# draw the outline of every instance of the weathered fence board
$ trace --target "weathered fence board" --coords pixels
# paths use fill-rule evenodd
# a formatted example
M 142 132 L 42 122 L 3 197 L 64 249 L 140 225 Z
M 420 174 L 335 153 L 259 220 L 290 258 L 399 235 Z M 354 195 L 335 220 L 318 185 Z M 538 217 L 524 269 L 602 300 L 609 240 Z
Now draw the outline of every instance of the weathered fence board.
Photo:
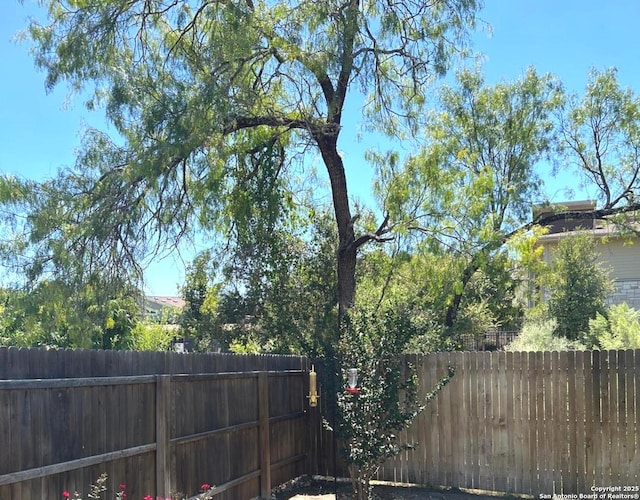
M 625 486 L 638 484 L 640 467 L 640 449 L 637 408 L 640 389 L 640 351 L 615 351 L 521 353 L 485 352 L 457 354 L 435 354 L 413 357 L 425 394 L 449 364 L 456 368 L 456 375 L 419 417 L 407 434 L 408 442 L 419 442 L 419 447 L 399 459 L 390 460 L 377 474 L 380 480 L 392 480 L 396 477 L 408 477 L 410 481 L 450 487 L 472 488 L 534 495 L 559 493 L 570 494 L 589 493 L 592 485 Z
M 386 463 L 379 470 L 378 479 L 445 486 L 499 491 L 537 496 L 543 494 L 589 494 L 592 486 L 634 486 L 640 484 L 640 443 L 638 419 L 638 406 L 640 399 L 640 351 L 606 351 L 523 353 L 487 352 L 441 353 L 406 357 L 416 368 L 424 395 L 429 391 L 450 365 L 457 373 L 402 437 L 408 443 L 418 443 L 417 447 Z M 323 466 L 313 472 L 343 475 L 347 472 L 340 466 L 334 471 L 329 460 L 322 456 L 328 433 L 320 433 L 317 463 Z
M 307 359 L 295 357 L 210 355 L 188 355 L 168 353 L 118 353 L 94 351 L 34 351 L 0 348 L 0 380 L 0 395 L 0 440 L 9 453 L 0 453 L 0 500 L 58 497 L 62 490 L 86 489 L 103 471 L 109 474 L 108 488 L 113 492 L 120 483 L 127 483 L 129 497 L 177 490 L 193 494 L 204 481 L 218 485 L 218 499 L 238 499 L 264 495 L 269 487 L 306 473 L 346 474 L 330 432 L 321 429 L 321 408 L 326 422 L 333 423 L 333 394 L 330 377 L 320 378 L 321 407 L 308 412 Z M 640 396 L 640 351 L 536 353 L 441 353 L 406 357 L 416 368 L 425 395 L 452 365 L 457 373 L 402 438 L 418 446 L 381 466 L 378 479 L 445 486 L 492 490 L 533 495 L 589 493 L 591 486 L 632 486 L 640 484 L 640 446 L 638 416 Z
M 217 485 L 216 499 L 235 499 L 267 496 L 275 480 L 284 482 L 306 472 L 308 423 L 305 398 L 307 361 L 301 357 L 206 355 L 155 353 L 21 350 L 0 348 L 0 372 L 5 379 L 0 381 L 0 438 L 3 442 L 0 457 L 0 500 L 59 498 L 63 490 L 86 492 L 103 471 L 108 474 L 108 496 L 112 497 L 119 484 L 126 484 L 129 499 L 181 492 L 190 495 L 197 493 L 202 483 Z

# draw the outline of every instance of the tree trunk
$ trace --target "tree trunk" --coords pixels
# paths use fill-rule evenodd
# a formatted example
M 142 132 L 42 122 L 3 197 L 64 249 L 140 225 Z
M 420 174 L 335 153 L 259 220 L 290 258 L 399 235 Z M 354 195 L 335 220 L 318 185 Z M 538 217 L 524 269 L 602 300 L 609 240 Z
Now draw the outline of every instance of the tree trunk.
M 457 318 L 462 299 L 467 286 L 474 274 L 479 268 L 477 256 L 474 258 L 465 269 L 461 281 L 461 287 L 459 291 L 455 293 L 451 302 L 446 310 L 445 323 L 445 327 L 450 333 L 457 322 Z
M 356 283 L 355 278 L 357 250 L 352 216 L 350 210 L 346 178 L 343 161 L 338 152 L 337 145 L 337 134 L 320 134 L 315 137 L 330 178 L 332 197 L 339 237 L 339 243 L 337 253 L 337 271 L 338 293 L 339 317 L 342 318 L 345 312 L 355 304 Z

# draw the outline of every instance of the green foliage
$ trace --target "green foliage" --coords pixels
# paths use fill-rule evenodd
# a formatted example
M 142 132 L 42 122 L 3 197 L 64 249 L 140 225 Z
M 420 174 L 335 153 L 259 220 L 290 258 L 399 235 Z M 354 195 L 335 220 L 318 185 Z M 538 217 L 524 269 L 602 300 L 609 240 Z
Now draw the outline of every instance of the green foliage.
M 219 262 L 224 264 L 222 276 L 223 281 L 216 312 L 216 324 L 213 331 L 214 340 L 226 348 L 241 345 L 257 346 L 263 352 L 294 353 L 305 353 L 316 356 L 327 352 L 327 346 L 335 342 L 337 300 L 336 275 L 332 270 L 335 257 L 335 232 L 328 214 L 320 211 L 313 213 L 306 230 L 300 229 L 298 234 L 280 230 L 273 232 L 268 238 L 255 242 L 258 249 L 249 256 L 245 251 L 220 256 Z
M 605 301 L 613 287 L 607 271 L 597 261 L 598 255 L 595 238 L 587 232 L 562 236 L 559 240 L 557 247 L 552 253 L 552 260 L 547 270 L 539 278 L 540 283 L 548 292 L 547 308 L 550 315 L 556 322 L 555 335 L 571 340 L 582 340 L 589 330 L 589 320 L 595 318 L 598 313 L 606 313 Z
M 204 351 L 211 347 L 211 336 L 216 324 L 216 318 L 218 303 L 218 295 L 220 287 L 214 283 L 215 271 L 212 265 L 212 257 L 211 252 L 205 251 L 196 256 L 186 272 L 185 284 L 182 288 L 182 293 L 185 303 L 180 320 L 180 324 L 184 334 L 193 340 L 195 350 Z
M 425 94 L 433 78 L 444 74 L 454 57 L 459 54 L 480 5 L 476 0 L 453 0 L 436 4 L 421 2 L 388 3 L 376 1 L 219 2 L 201 1 L 180 2 L 136 0 L 124 2 L 43 0 L 49 12 L 45 23 L 32 22 L 28 31 L 33 42 L 36 65 L 45 70 L 48 89 L 64 81 L 88 97 L 88 107 L 103 106 L 118 137 L 113 139 L 98 131 L 89 131 L 75 167 L 59 176 L 53 197 L 65 201 L 48 204 L 45 229 L 37 241 L 54 240 L 67 255 L 72 246 L 82 248 L 83 266 L 99 267 L 111 274 L 138 276 L 143 255 L 175 244 L 185 235 L 202 229 L 252 255 L 252 243 L 266 239 L 283 221 L 297 218 L 297 196 L 309 176 L 307 152 L 321 159 L 330 179 L 338 247 L 350 250 L 333 257 L 342 284 L 337 291 L 341 310 L 353 304 L 357 249 L 378 236 L 356 235 L 347 189 L 345 167 L 338 149 L 338 138 L 345 135 L 342 117 L 348 95 L 364 96 L 364 129 L 379 128 L 390 134 L 399 134 L 403 126 L 414 128 L 424 115 Z M 69 225 L 52 232 L 53 219 Z
M 229 351 L 236 354 L 258 354 L 262 352 L 262 348 L 256 341 L 249 338 L 246 338 L 242 340 L 233 340 L 229 346 Z
M 458 313 L 465 304 L 475 307 L 484 300 L 489 304 L 493 294 L 481 293 L 482 281 L 495 290 L 506 290 L 508 295 L 513 295 L 517 282 L 502 286 L 509 278 L 507 257 L 501 250 L 508 240 L 517 235 L 530 218 L 531 203 L 542 196 L 540 189 L 542 182 L 536 167 L 553 152 L 555 145 L 553 122 L 554 113 L 562 103 L 563 95 L 560 85 L 550 76 L 540 76 L 530 69 L 519 81 L 486 86 L 478 72 L 464 71 L 458 73 L 457 87 L 444 87 L 440 96 L 440 109 L 431 114 L 429 126 L 424 129 L 421 152 L 408 157 L 402 166 L 386 157 L 378 157 L 379 178 L 377 188 L 391 219 L 415 237 L 419 251 L 452 258 L 455 264 L 447 278 L 452 284 L 448 291 L 443 322 L 450 334 L 455 335 Z M 512 304 L 511 299 L 493 301 L 489 308 L 497 321 L 511 322 L 518 314 L 500 310 L 498 304 Z
M 139 312 L 139 300 L 134 292 L 111 293 L 107 288 L 100 288 L 99 282 L 93 282 L 80 289 L 76 289 L 60 281 L 42 281 L 32 288 L 24 290 L 4 290 L 4 303 L 3 307 L 5 318 L 2 322 L 4 332 L 0 336 L 3 344 L 27 347 L 54 347 L 110 349 L 126 349 L 130 347 L 131 333 L 135 326 Z
M 415 443 L 403 443 L 399 436 L 400 432 L 409 426 L 426 405 L 454 374 L 450 371 L 423 400 L 418 398 L 418 381 L 414 367 L 402 365 L 399 355 L 416 332 L 410 312 L 389 311 L 380 313 L 369 310 L 356 309 L 349 312 L 342 327 L 340 344 L 336 347 L 340 371 L 338 378 L 346 388 L 347 369 L 354 368 L 358 370 L 359 394 L 350 394 L 339 388 L 337 396 L 337 427 L 334 431 L 344 443 L 343 454 L 349 468 L 354 487 L 354 492 L 360 500 L 370 498 L 370 482 L 378 468 L 386 460 L 415 445 Z
M 583 185 L 593 185 L 599 188 L 594 192 L 601 206 L 606 209 L 638 203 L 637 193 L 640 189 L 640 100 L 631 89 L 623 89 L 618 82 L 615 68 L 604 71 L 591 71 L 584 96 L 580 99 L 574 96 L 569 102 L 566 111 L 562 116 L 561 124 L 567 161 L 565 163 L 575 168 Z
M 592 343 L 593 347 L 598 348 L 615 350 L 620 349 L 640 349 L 640 312 L 624 304 L 614 305 L 607 310 L 606 315 L 601 314 L 597 314 L 596 318 L 590 320 L 589 325 L 590 331 L 588 336 Z
M 131 341 L 130 343 L 131 349 L 139 351 L 164 351 L 169 350 L 176 332 L 165 324 L 138 322 L 131 333 Z
M 467 259 L 452 254 L 421 248 L 414 252 L 396 250 L 391 256 L 382 249 L 366 253 L 361 259 L 358 276 L 357 304 L 379 310 L 398 309 L 411 305 L 414 320 L 421 325 L 407 347 L 408 352 L 432 352 L 459 348 L 459 336 L 465 334 L 483 334 L 490 329 L 498 326 L 517 327 L 522 315 L 522 307 L 516 295 L 519 280 L 512 261 L 506 252 L 497 253 L 470 277 L 462 295 L 458 317 L 452 329 L 445 329 L 446 311 L 456 293 L 460 293 L 460 278 L 467 264 Z
M 505 350 L 514 352 L 523 351 L 552 351 L 575 350 L 583 350 L 587 347 L 575 340 L 569 340 L 564 337 L 559 337 L 554 334 L 557 326 L 554 320 L 541 317 L 534 317 L 526 320 L 517 338 L 505 346 Z

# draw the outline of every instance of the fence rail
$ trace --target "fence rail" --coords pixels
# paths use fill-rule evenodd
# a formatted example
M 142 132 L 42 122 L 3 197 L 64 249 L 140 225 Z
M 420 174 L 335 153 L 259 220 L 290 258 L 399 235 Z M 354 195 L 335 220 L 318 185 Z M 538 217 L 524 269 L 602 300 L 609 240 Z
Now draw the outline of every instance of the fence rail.
M 86 358 L 93 359 L 94 353 L 87 351 L 46 352 L 35 350 L 0 349 L 0 370 L 9 371 L 3 361 L 12 360 L 11 366 L 25 376 L 31 375 L 16 360 L 32 365 L 34 358 L 48 366 L 37 371 L 38 375 L 67 374 L 67 362 L 86 367 L 85 375 L 66 378 L 31 378 L 0 380 L 0 500 L 58 498 L 63 490 L 87 492 L 89 486 L 103 471 L 108 474 L 108 494 L 113 494 L 123 482 L 130 498 L 165 496 L 178 491 L 193 495 L 204 482 L 216 485 L 216 498 L 237 498 L 269 497 L 272 484 L 282 483 L 307 471 L 307 447 L 308 424 L 305 409 L 306 359 L 288 356 L 248 357 L 216 355 L 198 356 L 176 354 L 148 356 L 153 360 L 163 359 L 168 362 L 156 364 L 157 375 L 131 375 L 132 372 L 154 372 L 153 364 L 144 354 L 110 353 L 103 357 L 122 361 L 98 372 L 118 374 L 114 376 L 95 376 L 95 367 L 85 363 Z M 195 369 L 231 368 L 234 362 L 245 372 L 187 373 Z M 249 362 L 261 369 L 246 372 Z M 194 363 L 187 367 L 182 363 L 192 357 Z M 184 366 L 186 374 L 174 372 Z M 271 366 L 278 370 L 263 370 Z

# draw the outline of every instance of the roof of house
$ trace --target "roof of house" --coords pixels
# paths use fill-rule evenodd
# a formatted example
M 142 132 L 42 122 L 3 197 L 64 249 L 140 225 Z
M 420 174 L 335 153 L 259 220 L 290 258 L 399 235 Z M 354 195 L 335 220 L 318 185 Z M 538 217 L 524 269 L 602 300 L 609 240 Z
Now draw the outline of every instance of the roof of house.
M 538 205 L 532 207 L 534 221 L 542 217 L 564 212 L 591 212 L 596 209 L 596 200 L 578 200 L 576 201 L 567 201 L 550 204 Z M 595 229 L 603 224 L 601 220 L 587 217 L 568 217 L 545 224 L 543 225 L 548 228 L 548 235 L 581 229 Z
M 539 241 L 544 242 L 556 241 L 568 235 L 568 233 L 574 233 L 578 232 L 588 234 L 594 237 L 605 238 L 621 236 L 621 232 L 620 228 L 614 224 L 603 219 L 576 217 L 572 218 L 568 217 L 545 225 L 548 229 L 548 233 L 539 237 Z M 596 209 L 596 200 L 579 200 L 577 201 L 569 201 L 543 205 L 533 205 L 533 215 L 534 219 L 546 215 L 562 212 L 590 212 Z M 638 226 L 634 222 L 633 227 Z
M 159 307 L 166 307 L 177 308 L 181 309 L 185 307 L 186 303 L 181 297 L 171 296 L 146 296 L 146 300 L 149 305 L 155 305 Z

